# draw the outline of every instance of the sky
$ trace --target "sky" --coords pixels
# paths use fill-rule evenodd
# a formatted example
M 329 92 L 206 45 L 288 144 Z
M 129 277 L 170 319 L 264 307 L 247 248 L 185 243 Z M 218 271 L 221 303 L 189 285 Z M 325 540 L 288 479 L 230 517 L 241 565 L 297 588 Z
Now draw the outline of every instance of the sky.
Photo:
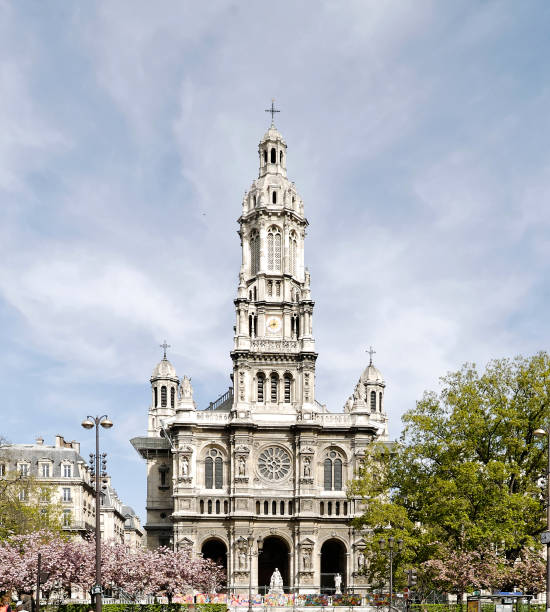
M 258 173 L 257 144 L 271 122 L 266 110 L 274 97 L 280 111 L 275 122 L 288 144 L 287 171 L 303 198 L 309 223 L 306 252 L 315 306 L 313 326 L 318 352 L 316 398 L 338 413 L 368 362 L 367 347 L 375 347 L 374 361 L 386 380 L 385 404 L 392 438 L 401 434 L 401 417 L 428 390 L 439 390 L 439 377 L 472 361 L 482 369 L 490 358 L 530 355 L 548 348 L 550 333 L 548 311 L 550 252 L 550 6 L 549 2 L 390 0 L 271 2 L 212 0 L 208 2 L 115 0 L 71 3 L 0 0 L 0 385 L 3 401 L 0 433 L 13 443 L 29 443 L 41 435 L 51 445 L 56 434 L 81 441 L 83 457 L 93 450 L 93 434 L 79 427 L 84 416 L 108 414 L 115 425 L 100 438 L 116 490 L 145 519 L 145 465 L 128 441 L 146 432 L 151 372 L 163 353 L 159 346 L 166 339 L 177 374 L 191 376 L 196 401 L 202 409 L 230 387 L 232 337 L 240 255 L 237 220 L 243 195 Z

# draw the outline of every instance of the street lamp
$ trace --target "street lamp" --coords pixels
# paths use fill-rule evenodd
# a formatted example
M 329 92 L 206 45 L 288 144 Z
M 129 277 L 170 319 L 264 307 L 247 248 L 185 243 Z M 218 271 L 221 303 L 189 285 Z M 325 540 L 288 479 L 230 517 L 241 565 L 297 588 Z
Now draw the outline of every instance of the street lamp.
M 533 432 L 534 436 L 541 438 L 547 437 L 548 441 L 547 445 L 548 449 L 547 470 L 546 475 L 547 493 L 546 498 L 547 520 L 547 531 L 542 542 L 546 544 L 546 612 L 550 612 L 550 430 L 539 428 Z
M 100 540 L 101 536 L 100 529 L 100 466 L 99 443 L 99 425 L 107 429 L 111 428 L 113 424 L 106 414 L 100 417 L 93 417 L 88 415 L 81 424 L 83 428 L 88 429 L 96 428 L 95 437 L 95 483 L 96 519 L 95 531 L 96 545 L 96 560 L 95 583 L 92 592 L 95 596 L 95 604 L 96 612 L 102 612 L 102 607 L 101 569 L 101 553 Z
M 403 545 L 403 540 L 399 538 L 396 542 L 393 537 L 389 537 L 387 541 L 388 549 L 390 573 L 390 589 L 389 608 L 391 612 L 393 601 L 393 559 L 395 543 L 397 543 L 397 549 L 399 553 L 402 549 Z M 385 552 L 386 545 L 386 541 L 381 537 L 378 541 L 380 550 Z
M 247 538 L 248 549 L 249 555 L 249 578 L 248 601 L 248 608 L 249 612 L 252 612 L 252 561 L 254 542 L 254 537 L 251 532 Z M 257 554 L 258 555 L 262 552 L 263 548 L 263 537 L 258 537 L 257 541 L 257 545 L 258 549 Z

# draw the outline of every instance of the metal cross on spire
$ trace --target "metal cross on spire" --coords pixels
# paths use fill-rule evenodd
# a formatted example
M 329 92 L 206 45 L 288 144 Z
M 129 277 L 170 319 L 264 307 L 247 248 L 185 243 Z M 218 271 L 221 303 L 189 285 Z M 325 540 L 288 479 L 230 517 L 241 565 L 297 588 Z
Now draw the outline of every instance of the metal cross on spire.
M 164 349 L 164 354 L 163 359 L 165 359 L 167 358 L 166 353 L 167 348 L 171 348 L 171 345 L 167 344 L 166 338 L 163 343 L 159 346 Z
M 373 355 L 377 353 L 376 352 L 371 345 L 367 351 L 366 351 L 369 355 L 370 356 L 370 360 L 369 365 L 372 365 Z
M 271 123 L 273 127 L 274 125 L 274 114 L 280 112 L 280 110 L 276 109 L 275 108 L 274 103 L 275 99 L 273 97 L 271 107 L 270 109 L 265 109 L 265 112 L 267 112 L 271 113 L 272 119 Z

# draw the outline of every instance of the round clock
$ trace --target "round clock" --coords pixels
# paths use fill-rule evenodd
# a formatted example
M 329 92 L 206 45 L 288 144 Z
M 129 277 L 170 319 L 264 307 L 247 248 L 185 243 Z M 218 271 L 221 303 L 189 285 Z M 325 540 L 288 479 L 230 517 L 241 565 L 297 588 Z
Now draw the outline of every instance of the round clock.
M 281 325 L 281 320 L 279 317 L 275 316 L 272 316 L 268 317 L 266 322 L 267 330 L 272 333 L 277 333 L 280 331 L 282 324 Z

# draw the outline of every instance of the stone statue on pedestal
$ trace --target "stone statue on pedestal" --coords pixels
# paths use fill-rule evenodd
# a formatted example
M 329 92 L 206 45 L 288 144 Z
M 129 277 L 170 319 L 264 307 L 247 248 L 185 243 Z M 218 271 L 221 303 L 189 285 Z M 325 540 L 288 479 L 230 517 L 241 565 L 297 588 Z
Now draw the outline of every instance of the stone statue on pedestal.
M 284 594 L 283 585 L 283 580 L 278 568 L 276 568 L 272 575 L 270 581 L 270 586 L 268 594 Z
M 342 578 L 341 576 L 338 572 L 334 577 L 335 590 L 335 594 L 338 595 L 342 594 L 341 590 L 341 586 Z

